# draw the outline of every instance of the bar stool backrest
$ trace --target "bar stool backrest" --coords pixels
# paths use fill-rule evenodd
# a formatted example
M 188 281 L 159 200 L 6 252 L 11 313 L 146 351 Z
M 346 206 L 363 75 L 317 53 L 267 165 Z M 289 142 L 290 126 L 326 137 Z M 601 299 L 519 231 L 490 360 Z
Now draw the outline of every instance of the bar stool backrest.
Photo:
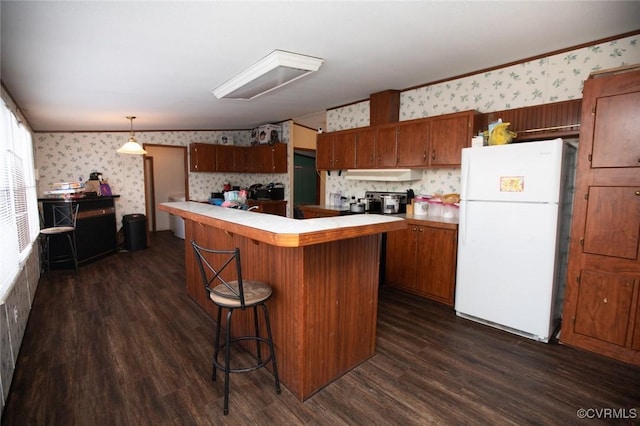
M 245 309 L 245 302 L 241 266 L 240 251 L 238 247 L 232 250 L 216 250 L 202 247 L 193 241 L 192 244 L 205 289 L 209 294 L 212 293 L 218 296 L 232 300 L 239 301 L 241 309 Z M 230 280 L 222 276 L 224 271 L 229 267 L 228 272 L 225 276 L 234 275 L 230 269 L 235 265 L 235 279 Z
M 53 225 L 55 227 L 69 227 L 76 228 L 76 224 L 79 207 L 79 204 L 65 203 L 61 203 L 52 205 Z

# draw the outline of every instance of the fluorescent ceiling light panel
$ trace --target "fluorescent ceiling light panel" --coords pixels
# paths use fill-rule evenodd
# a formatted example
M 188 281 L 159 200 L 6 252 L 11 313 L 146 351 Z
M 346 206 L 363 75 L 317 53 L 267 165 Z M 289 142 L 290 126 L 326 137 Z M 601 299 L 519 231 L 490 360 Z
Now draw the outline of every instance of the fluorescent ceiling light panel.
M 237 75 L 213 90 L 214 95 L 219 99 L 225 98 L 230 99 L 250 100 L 290 83 L 319 69 L 324 60 L 319 58 L 278 50 L 274 51 L 246 70 Z

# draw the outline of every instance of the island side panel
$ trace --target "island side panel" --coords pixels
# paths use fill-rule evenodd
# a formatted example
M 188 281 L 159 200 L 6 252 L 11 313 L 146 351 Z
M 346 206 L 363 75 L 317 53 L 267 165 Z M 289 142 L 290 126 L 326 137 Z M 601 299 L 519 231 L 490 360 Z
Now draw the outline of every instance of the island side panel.
M 279 372 L 282 383 L 302 401 L 370 357 L 375 354 L 379 259 L 381 239 L 378 234 L 301 247 L 277 247 L 187 219 L 185 227 L 187 293 L 215 319 L 216 310 L 205 294 L 190 244 L 191 238 L 208 247 L 230 248 L 239 247 L 242 255 L 243 277 L 247 279 L 263 280 L 271 285 L 274 293 L 267 303 L 271 319 Z M 233 335 L 253 328 L 251 312 L 236 312 L 234 316 Z
M 381 238 L 378 234 L 305 247 L 304 272 L 305 294 L 305 336 L 304 397 L 308 397 L 375 354 L 377 312 L 379 277 L 379 262 Z
M 280 379 L 283 384 L 300 399 L 304 398 L 302 382 L 303 371 L 302 364 L 305 354 L 302 348 L 304 326 L 302 313 L 304 308 L 303 297 L 303 248 L 285 248 L 273 246 L 220 229 L 189 220 L 185 220 L 186 269 L 187 277 L 186 289 L 189 296 L 209 314 L 212 318 L 216 319 L 217 311 L 214 304 L 209 300 L 205 292 L 190 242 L 193 238 L 197 243 L 207 247 L 227 249 L 240 248 L 241 254 L 243 278 L 264 281 L 271 285 L 274 294 L 267 302 L 271 323 Z M 233 314 L 232 335 L 238 335 L 248 330 L 253 333 L 253 320 L 252 311 L 237 311 Z M 267 335 L 262 323 L 261 335 Z M 224 277 L 230 279 L 236 278 L 228 275 Z M 213 344 L 213 329 L 210 340 Z M 247 348 L 255 353 L 252 346 Z

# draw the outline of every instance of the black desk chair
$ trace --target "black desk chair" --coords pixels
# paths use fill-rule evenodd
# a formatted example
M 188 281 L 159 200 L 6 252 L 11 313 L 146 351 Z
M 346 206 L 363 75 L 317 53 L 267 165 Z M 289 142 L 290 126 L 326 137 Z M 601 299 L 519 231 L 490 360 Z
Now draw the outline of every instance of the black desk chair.
M 233 373 L 253 371 L 266 366 L 271 361 L 277 395 L 281 393 L 268 311 L 265 303 L 272 294 L 272 288 L 264 282 L 243 280 L 241 268 L 240 252 L 238 248 L 231 250 L 215 250 L 201 247 L 192 241 L 196 261 L 199 267 L 206 292 L 218 310 L 215 334 L 212 378 L 215 382 L 217 369 L 221 369 L 225 373 L 224 394 L 224 415 L 228 415 L 229 374 Z M 256 350 L 256 364 L 246 367 L 232 368 L 230 364 L 230 344 L 241 341 L 254 341 Z M 254 320 L 255 334 L 231 338 L 231 318 L 235 309 L 245 310 L 252 307 Z M 262 307 L 267 334 L 267 338 L 259 336 L 258 307 Z M 227 309 L 225 342 L 220 345 L 221 321 L 222 309 Z M 230 267 L 225 276 L 236 276 L 235 280 L 228 280 L 221 276 L 228 266 L 235 266 L 235 274 Z M 263 358 L 261 351 L 261 344 L 267 344 L 270 356 Z M 219 351 L 225 348 L 223 363 L 218 360 Z
M 78 259 L 76 245 L 76 238 L 75 233 L 79 204 L 67 202 L 52 205 L 52 222 L 53 226 L 40 229 L 40 235 L 43 241 L 43 260 L 42 264 L 45 272 L 49 271 L 52 263 L 62 263 L 73 262 L 75 271 L 78 272 Z M 55 257 L 51 257 L 50 248 L 52 238 L 61 238 L 66 236 L 69 246 L 69 253 L 58 253 Z

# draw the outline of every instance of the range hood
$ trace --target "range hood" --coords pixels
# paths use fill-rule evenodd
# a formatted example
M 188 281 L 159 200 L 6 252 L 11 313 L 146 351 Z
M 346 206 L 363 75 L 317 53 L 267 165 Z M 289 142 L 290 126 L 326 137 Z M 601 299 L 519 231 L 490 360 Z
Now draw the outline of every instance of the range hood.
M 413 169 L 348 169 L 344 175 L 345 179 L 354 180 L 377 181 L 411 181 L 420 180 L 422 177 L 422 171 Z

